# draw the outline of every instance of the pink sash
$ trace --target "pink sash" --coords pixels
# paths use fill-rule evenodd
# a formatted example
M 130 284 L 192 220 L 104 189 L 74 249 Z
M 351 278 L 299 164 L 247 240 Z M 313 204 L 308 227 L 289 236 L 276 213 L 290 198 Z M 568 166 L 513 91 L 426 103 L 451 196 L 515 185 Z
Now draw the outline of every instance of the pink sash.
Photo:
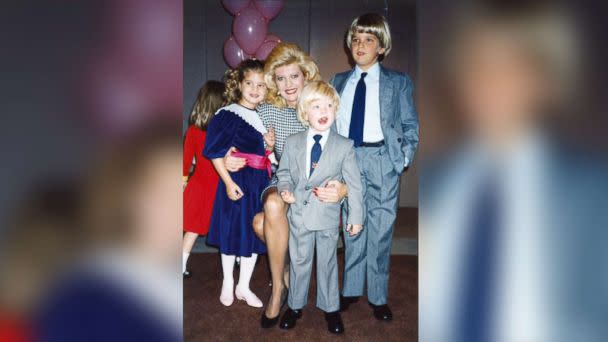
M 259 156 L 261 155 L 239 152 L 232 152 L 231 155 L 232 156 L 246 159 L 246 165 L 250 167 L 255 169 L 262 170 L 266 169 L 270 178 L 272 175 L 271 163 L 268 157 L 271 153 L 271 151 L 267 150 L 265 152 L 265 156 Z

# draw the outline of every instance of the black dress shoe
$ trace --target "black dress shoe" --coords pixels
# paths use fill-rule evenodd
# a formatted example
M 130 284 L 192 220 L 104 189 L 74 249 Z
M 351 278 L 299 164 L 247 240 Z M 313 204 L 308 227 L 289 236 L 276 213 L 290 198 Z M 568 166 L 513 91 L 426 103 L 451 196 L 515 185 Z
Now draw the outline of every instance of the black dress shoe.
M 370 303 L 370 305 L 373 309 L 373 314 L 376 319 L 382 321 L 391 321 L 392 319 L 392 313 L 390 309 L 387 304 L 379 305 L 375 305 Z
M 262 328 L 267 329 L 272 327 L 278 323 L 280 314 L 275 317 L 273 318 L 268 318 L 265 313 L 266 312 L 263 312 L 260 323 Z
M 339 311 L 334 312 L 326 313 L 325 314 L 325 319 L 328 325 L 328 330 L 330 333 L 337 334 L 342 334 L 344 331 L 344 326 Z
M 340 298 L 340 310 L 338 311 L 343 312 L 349 309 L 350 304 L 356 303 L 358 301 L 359 297 L 357 296 L 350 297 L 341 295 Z
M 186 270 L 183 274 L 183 278 L 186 279 L 192 278 L 191 277 L 192 275 L 190 271 L 188 270 Z
M 292 309 L 288 307 L 288 308 L 285 312 L 281 318 L 281 320 L 279 326 L 282 329 L 290 329 L 296 326 L 296 321 L 302 317 L 302 310 L 292 310 Z

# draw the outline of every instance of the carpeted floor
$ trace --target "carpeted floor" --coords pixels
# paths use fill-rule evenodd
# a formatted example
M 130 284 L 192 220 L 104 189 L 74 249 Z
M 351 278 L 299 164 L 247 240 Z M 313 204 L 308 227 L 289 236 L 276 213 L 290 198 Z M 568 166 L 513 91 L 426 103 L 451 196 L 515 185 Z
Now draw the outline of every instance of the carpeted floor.
M 327 341 L 334 340 L 357 341 L 416 341 L 418 321 L 418 269 L 416 256 L 395 255 L 391 256 L 391 270 L 389 286 L 389 303 L 394 315 L 392 323 L 380 322 L 375 319 L 365 297 L 354 304 L 342 316 L 345 326 L 345 333 L 339 337 L 328 333 L 323 314 L 315 305 L 315 270 L 313 269 L 308 305 L 304 309 L 303 316 L 293 330 L 285 331 L 278 328 L 263 329 L 258 325 L 264 308 L 250 308 L 245 302 L 237 301 L 230 307 L 224 307 L 219 301 L 221 282 L 221 268 L 218 254 L 201 253 L 191 255 L 188 265 L 193 274 L 192 278 L 184 281 L 184 341 Z M 270 295 L 269 276 L 266 256 L 262 256 L 259 260 L 252 281 L 251 288 L 265 303 Z M 338 257 L 341 271 L 343 268 L 343 252 Z M 238 281 L 238 270 L 235 270 L 235 282 Z

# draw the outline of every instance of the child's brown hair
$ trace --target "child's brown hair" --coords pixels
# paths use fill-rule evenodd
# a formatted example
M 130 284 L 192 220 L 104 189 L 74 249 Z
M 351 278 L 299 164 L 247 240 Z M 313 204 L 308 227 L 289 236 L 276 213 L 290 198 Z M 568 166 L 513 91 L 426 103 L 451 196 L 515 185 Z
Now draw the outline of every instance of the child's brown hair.
M 351 49 L 352 39 L 355 33 L 369 33 L 374 35 L 379 39 L 380 47 L 385 49 L 384 53 L 381 56 L 381 58 L 386 57 L 389 53 L 391 51 L 392 45 L 390 29 L 387 21 L 382 15 L 374 13 L 367 13 L 355 18 L 352 23 L 347 34 L 346 41 L 348 48 Z
M 195 104 L 189 118 L 189 124 L 194 125 L 200 129 L 205 130 L 210 120 L 216 111 L 225 104 L 225 100 L 224 96 L 225 88 L 224 83 L 214 80 L 206 82 L 199 90 Z
M 261 61 L 252 59 L 248 59 L 243 61 L 234 69 L 230 69 L 225 73 L 224 78 L 226 88 L 224 94 L 227 103 L 234 103 L 238 102 L 241 98 L 242 95 L 238 85 L 243 81 L 247 72 L 258 72 L 264 75 L 264 63 Z

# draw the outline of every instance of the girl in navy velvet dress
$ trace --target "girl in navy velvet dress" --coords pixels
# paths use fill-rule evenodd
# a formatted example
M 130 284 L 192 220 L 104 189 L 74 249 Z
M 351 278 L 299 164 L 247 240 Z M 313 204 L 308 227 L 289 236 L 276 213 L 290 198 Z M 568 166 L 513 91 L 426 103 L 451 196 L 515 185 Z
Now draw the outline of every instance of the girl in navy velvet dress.
M 259 307 L 263 305 L 259 298 L 250 290 L 249 285 L 258 254 L 266 253 L 266 245 L 254 234 L 252 223 L 254 215 L 262 210 L 260 195 L 270 180 L 270 162 L 267 157 L 274 145 L 274 132 L 267 131 L 255 109 L 258 104 L 264 100 L 267 91 L 263 75 L 263 63 L 256 60 L 244 60 L 236 69 L 228 71 L 226 75 L 226 97 L 231 104 L 219 110 L 209 125 L 203 155 L 211 160 L 221 179 L 218 185 L 207 244 L 219 247 L 222 262 L 223 280 L 220 302 L 228 307 L 234 302 L 234 295 L 241 300 L 245 300 L 249 306 Z M 224 163 L 224 157 L 232 146 L 239 150 L 232 153 L 247 160 L 247 167 L 235 172 L 228 172 Z M 234 290 L 233 270 L 236 256 L 240 256 L 240 274 L 238 284 Z

